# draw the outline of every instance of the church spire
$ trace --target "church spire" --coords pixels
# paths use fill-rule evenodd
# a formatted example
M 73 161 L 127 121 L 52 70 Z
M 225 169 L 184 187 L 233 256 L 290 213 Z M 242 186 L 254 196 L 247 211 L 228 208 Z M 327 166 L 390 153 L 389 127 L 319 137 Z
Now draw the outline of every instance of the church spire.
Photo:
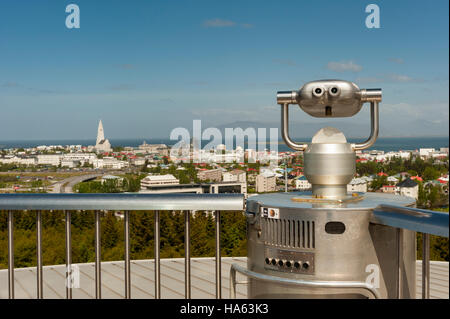
M 103 125 L 102 126 L 102 122 L 101 120 L 99 121 L 98 130 L 96 144 L 98 145 L 102 141 L 105 139 Z

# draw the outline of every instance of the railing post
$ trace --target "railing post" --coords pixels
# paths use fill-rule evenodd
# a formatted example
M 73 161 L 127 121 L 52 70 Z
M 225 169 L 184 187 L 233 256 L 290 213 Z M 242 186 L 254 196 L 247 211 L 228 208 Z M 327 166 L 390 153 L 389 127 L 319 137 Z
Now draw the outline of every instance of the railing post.
M 429 299 L 430 297 L 430 234 L 426 233 L 423 233 L 422 236 L 423 236 L 422 249 L 422 299 Z
M 9 299 L 14 299 L 15 295 L 14 290 L 14 246 L 13 233 L 14 217 L 13 213 L 15 212 L 11 211 L 8 211 L 8 293 Z
M 124 223 L 125 255 L 125 299 L 130 299 L 131 297 L 131 286 L 130 265 L 130 243 L 129 222 L 129 211 L 124 211 Z
M 154 215 L 154 241 L 155 249 L 154 247 L 155 253 L 155 287 L 155 299 L 160 299 L 161 297 L 160 264 L 160 212 L 155 210 Z
M 216 253 L 215 264 L 216 270 L 215 268 L 216 280 L 216 299 L 220 299 L 222 298 L 221 271 L 221 253 L 220 234 L 220 230 L 221 232 L 220 225 L 220 211 L 215 211 L 216 229 L 215 239 Z
M 191 277 L 190 256 L 190 211 L 185 211 L 185 265 L 185 298 L 190 300 L 191 296 Z
M 65 222 L 66 244 L 66 248 L 65 246 L 66 252 L 66 299 L 72 299 L 72 274 L 73 276 L 72 267 L 72 258 L 71 235 L 71 211 L 65 211 Z
M 229 284 L 230 285 L 229 290 L 230 288 L 229 297 L 231 299 L 236 299 L 236 270 L 233 265 L 232 265 L 230 269 L 230 273 Z
M 39 211 L 36 211 L 36 242 L 37 250 L 36 248 L 37 258 L 37 299 L 42 299 L 43 297 L 43 273 L 42 250 L 42 213 L 39 209 Z
M 402 298 L 403 280 L 402 270 L 403 262 L 403 229 L 401 228 L 397 228 L 397 260 L 398 264 L 397 273 L 397 298 L 400 299 Z
M 99 211 L 95 211 L 95 256 L 96 254 L 95 263 L 95 291 L 96 299 L 101 299 L 101 220 L 100 222 L 101 212 Z

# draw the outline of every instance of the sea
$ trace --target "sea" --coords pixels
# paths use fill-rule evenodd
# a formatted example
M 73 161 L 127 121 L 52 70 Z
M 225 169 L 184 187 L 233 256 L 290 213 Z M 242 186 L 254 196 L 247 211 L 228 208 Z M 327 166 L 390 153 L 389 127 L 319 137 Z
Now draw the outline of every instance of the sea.
M 374 145 L 368 150 L 378 150 L 387 152 L 391 151 L 408 150 L 416 150 L 420 148 L 433 148 L 438 150 L 444 147 L 449 147 L 449 137 L 379 137 Z M 74 139 L 72 140 L 14 140 L 4 141 L 0 140 L 0 149 L 19 148 L 28 148 L 43 145 L 83 145 L 81 146 L 95 145 L 96 140 L 80 140 Z M 169 146 L 174 145 L 177 141 L 167 139 L 147 138 L 135 138 L 133 139 L 110 139 L 110 142 L 113 147 L 120 146 L 138 147 L 140 145 L 145 141 L 149 144 L 165 144 Z M 284 144 L 283 140 L 278 142 L 278 151 L 282 152 L 291 150 Z M 354 139 L 350 138 L 347 140 L 351 143 L 362 142 L 364 139 Z M 310 141 L 311 138 L 299 139 L 294 140 L 301 141 Z M 269 143 L 264 147 L 262 144 L 260 149 L 270 148 Z M 202 141 L 203 146 L 210 142 L 208 141 Z M 245 148 L 247 147 L 247 143 L 245 143 Z

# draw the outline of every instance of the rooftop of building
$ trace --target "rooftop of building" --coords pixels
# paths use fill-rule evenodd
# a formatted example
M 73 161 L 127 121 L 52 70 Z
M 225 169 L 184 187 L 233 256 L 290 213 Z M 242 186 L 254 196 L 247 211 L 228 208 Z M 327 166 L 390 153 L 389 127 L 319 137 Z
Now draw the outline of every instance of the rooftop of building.
M 192 298 L 200 298 L 211 299 L 215 298 L 215 258 L 211 257 L 191 258 L 191 268 Z M 171 258 L 169 259 L 161 259 L 161 298 L 167 298 L 180 299 L 184 298 L 184 258 Z M 155 298 L 154 291 L 154 259 L 148 260 L 137 260 L 131 261 L 131 297 L 138 299 L 148 299 Z M 124 262 L 120 261 L 102 262 L 102 298 L 111 299 L 117 299 L 124 298 Z M 65 299 L 65 265 L 54 265 L 43 267 L 44 298 Z M 449 299 L 449 262 L 431 261 L 430 277 L 430 299 Z M 36 298 L 36 267 L 16 268 L 15 273 L 15 298 L 28 299 Z M 94 263 L 77 264 L 80 275 L 80 288 L 73 288 L 73 299 L 95 299 Z M 229 273 L 231 264 L 237 264 L 246 268 L 247 257 L 222 257 L 222 298 L 229 298 Z M 8 297 L 7 270 L 0 270 L 0 299 Z M 420 300 L 422 283 L 421 272 L 421 261 L 417 261 L 416 266 L 416 298 Z M 241 284 L 236 286 L 236 298 L 247 298 L 247 285 Z M 237 274 L 237 281 L 247 280 L 244 276 Z
M 179 181 L 171 174 L 166 174 L 164 175 L 149 175 L 144 178 L 145 180 L 152 181 L 168 181 L 166 180 Z
M 419 184 L 410 178 L 408 178 L 404 180 L 403 181 L 398 183 L 396 186 L 399 187 L 414 187 L 418 185 Z

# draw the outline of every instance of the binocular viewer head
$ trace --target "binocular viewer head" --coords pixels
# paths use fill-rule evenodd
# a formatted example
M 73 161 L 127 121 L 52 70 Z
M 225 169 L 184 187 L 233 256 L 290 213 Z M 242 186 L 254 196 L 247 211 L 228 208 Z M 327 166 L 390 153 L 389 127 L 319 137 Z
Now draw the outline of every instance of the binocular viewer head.
M 350 117 L 356 114 L 361 110 L 362 106 L 365 102 L 380 102 L 382 94 L 381 89 L 360 89 L 357 85 L 352 82 L 341 80 L 321 80 L 317 81 L 312 81 L 305 84 L 297 91 L 281 91 L 277 93 L 277 104 L 298 104 L 302 110 L 314 117 Z

